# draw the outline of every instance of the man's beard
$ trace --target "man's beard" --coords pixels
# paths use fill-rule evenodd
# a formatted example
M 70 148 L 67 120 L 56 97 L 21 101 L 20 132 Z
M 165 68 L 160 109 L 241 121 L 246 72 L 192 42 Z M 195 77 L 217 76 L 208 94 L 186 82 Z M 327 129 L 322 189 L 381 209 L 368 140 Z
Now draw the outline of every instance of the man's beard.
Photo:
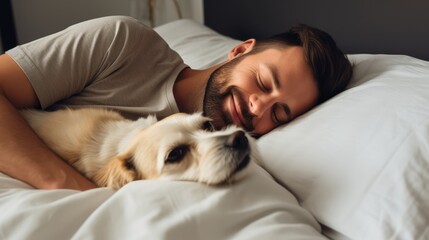
M 251 120 L 252 118 L 249 112 L 241 92 L 234 86 L 228 86 L 231 78 L 231 73 L 236 65 L 244 58 L 242 57 L 238 57 L 223 65 L 214 71 L 208 79 L 205 91 L 203 103 L 203 114 L 212 119 L 214 127 L 217 129 L 221 129 L 229 125 L 234 124 L 230 115 L 224 109 L 224 104 L 227 97 L 233 94 L 236 98 L 237 104 L 239 104 L 246 122 L 242 127 L 247 131 L 251 131 L 254 129 Z

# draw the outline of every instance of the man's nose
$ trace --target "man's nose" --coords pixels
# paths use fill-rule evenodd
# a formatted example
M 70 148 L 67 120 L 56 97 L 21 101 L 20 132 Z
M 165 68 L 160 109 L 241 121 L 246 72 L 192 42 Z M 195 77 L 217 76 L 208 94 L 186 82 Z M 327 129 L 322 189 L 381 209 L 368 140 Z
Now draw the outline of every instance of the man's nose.
M 249 97 L 249 108 L 250 112 L 256 116 L 261 116 L 269 109 L 270 109 L 274 102 L 274 98 L 270 97 L 272 96 L 264 95 L 260 95 L 254 94 Z

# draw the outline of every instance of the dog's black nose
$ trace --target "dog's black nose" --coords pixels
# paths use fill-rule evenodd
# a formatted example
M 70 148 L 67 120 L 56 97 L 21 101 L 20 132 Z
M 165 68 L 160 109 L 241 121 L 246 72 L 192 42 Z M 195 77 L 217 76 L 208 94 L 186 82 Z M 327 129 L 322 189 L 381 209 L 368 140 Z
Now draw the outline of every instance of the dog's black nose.
M 248 148 L 249 147 L 249 143 L 248 140 L 243 131 L 237 131 L 233 133 L 227 138 L 227 140 L 224 146 L 228 147 L 240 149 Z

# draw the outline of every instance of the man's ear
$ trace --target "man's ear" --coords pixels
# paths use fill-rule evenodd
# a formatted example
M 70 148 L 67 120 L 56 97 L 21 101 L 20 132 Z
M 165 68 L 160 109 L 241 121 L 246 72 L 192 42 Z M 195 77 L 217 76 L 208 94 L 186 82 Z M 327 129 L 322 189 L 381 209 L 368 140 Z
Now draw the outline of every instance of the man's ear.
M 230 51 L 228 54 L 228 60 L 232 60 L 234 58 L 242 55 L 251 51 L 255 45 L 256 41 L 256 40 L 252 38 L 253 39 L 249 39 L 239 44 L 232 49 Z

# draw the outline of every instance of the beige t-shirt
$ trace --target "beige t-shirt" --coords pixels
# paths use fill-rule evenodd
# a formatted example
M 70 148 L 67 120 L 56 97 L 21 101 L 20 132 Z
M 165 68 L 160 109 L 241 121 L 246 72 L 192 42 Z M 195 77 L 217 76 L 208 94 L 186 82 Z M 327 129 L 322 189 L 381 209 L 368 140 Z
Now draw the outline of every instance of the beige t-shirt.
M 115 16 L 95 19 L 74 25 L 62 31 L 12 49 L 7 52 L 18 64 L 22 68 L 29 79 L 39 99 L 43 109 L 63 107 L 89 107 L 93 106 L 113 108 L 121 112 L 126 116 L 134 118 L 151 114 L 155 114 L 161 118 L 179 111 L 173 95 L 173 85 L 178 75 L 186 66 L 180 56 L 168 46 L 166 42 L 154 31 L 149 27 L 129 17 Z

